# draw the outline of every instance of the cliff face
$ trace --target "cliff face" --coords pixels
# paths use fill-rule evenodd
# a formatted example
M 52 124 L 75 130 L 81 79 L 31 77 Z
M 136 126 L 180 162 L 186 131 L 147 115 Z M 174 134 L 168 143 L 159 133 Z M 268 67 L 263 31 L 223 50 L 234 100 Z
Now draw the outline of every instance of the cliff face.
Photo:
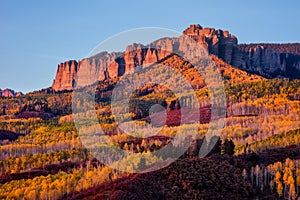
M 300 78 L 300 44 L 246 44 L 238 45 L 238 41 L 236 37 L 228 32 L 229 31 L 216 30 L 212 28 L 203 28 L 199 25 L 192 25 L 183 32 L 183 33 L 193 38 L 211 53 L 217 56 L 227 63 L 237 68 L 253 73 L 269 78 L 279 77 Z
M 211 28 L 204 28 L 199 25 L 191 25 L 182 33 L 194 39 L 205 49 L 211 54 L 213 54 L 227 63 L 237 68 L 269 78 L 280 76 L 294 78 L 300 78 L 300 44 L 260 44 L 238 45 L 238 39 L 227 31 Z M 140 65 L 145 65 L 157 62 L 170 54 L 170 52 L 163 51 L 149 46 L 144 46 L 140 44 L 134 44 L 127 46 L 125 53 L 111 53 L 103 52 L 93 57 L 77 61 L 73 60 L 62 63 L 58 65 L 57 73 L 54 81 L 52 87 L 55 91 L 68 90 L 72 90 L 75 86 L 79 87 L 85 85 L 92 84 L 94 80 L 105 80 L 103 79 L 118 77 Z M 182 46 L 176 46 L 176 40 L 166 39 L 153 42 L 157 46 L 166 49 L 179 48 L 183 51 L 188 47 Z M 76 81 L 79 76 L 81 77 L 79 82 Z
M 240 63 L 238 52 L 238 41 L 236 37 L 227 31 L 220 30 L 220 29 L 216 30 L 213 28 L 202 28 L 202 26 L 198 24 L 199 25 L 190 25 L 190 27 L 183 31 L 183 34 L 187 35 L 191 37 L 197 41 L 200 45 L 207 49 L 210 54 L 213 54 L 225 61 L 225 62 L 234 66 L 239 65 Z
M 241 55 L 242 65 L 236 66 L 234 67 L 238 67 L 249 72 L 258 74 L 269 78 L 280 77 L 296 78 L 300 78 L 300 44 L 250 44 L 248 45 L 244 44 L 238 46 Z
M 110 78 L 118 77 L 140 65 L 145 65 L 154 63 L 164 58 L 170 54 L 170 53 L 139 44 L 134 44 L 127 46 L 126 50 L 123 54 L 117 53 L 111 53 L 103 52 L 93 57 L 86 59 L 81 60 L 77 62 L 73 60 L 62 63 L 58 65 L 58 67 L 55 80 L 53 81 L 52 88 L 56 91 L 67 90 L 71 90 L 75 87 L 85 86 L 86 85 L 92 84 L 95 82 L 92 80 L 102 80 Z M 172 44 L 161 44 L 164 45 L 174 45 Z M 80 76 L 79 80 L 76 79 Z
M 61 90 L 71 90 L 74 86 L 75 81 L 77 72 L 78 70 L 78 62 L 74 60 L 70 60 L 72 61 L 67 61 L 58 65 L 56 76 L 54 81 L 52 85 L 52 88 L 58 91 Z

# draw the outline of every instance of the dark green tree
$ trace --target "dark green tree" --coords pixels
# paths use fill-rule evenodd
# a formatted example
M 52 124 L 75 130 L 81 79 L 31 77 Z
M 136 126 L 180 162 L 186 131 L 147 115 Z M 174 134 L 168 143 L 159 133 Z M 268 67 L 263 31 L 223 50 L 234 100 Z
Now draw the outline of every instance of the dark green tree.
M 232 155 L 234 154 L 234 150 L 235 146 L 232 140 L 225 139 L 225 140 L 222 146 L 222 154 Z

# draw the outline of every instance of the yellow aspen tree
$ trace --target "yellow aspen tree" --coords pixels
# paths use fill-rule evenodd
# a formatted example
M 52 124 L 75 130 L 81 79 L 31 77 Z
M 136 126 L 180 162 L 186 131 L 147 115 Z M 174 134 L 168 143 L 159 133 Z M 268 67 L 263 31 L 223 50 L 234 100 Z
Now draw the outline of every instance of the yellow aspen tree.
M 281 182 L 277 183 L 277 192 L 279 196 L 282 196 L 283 194 L 283 187 Z

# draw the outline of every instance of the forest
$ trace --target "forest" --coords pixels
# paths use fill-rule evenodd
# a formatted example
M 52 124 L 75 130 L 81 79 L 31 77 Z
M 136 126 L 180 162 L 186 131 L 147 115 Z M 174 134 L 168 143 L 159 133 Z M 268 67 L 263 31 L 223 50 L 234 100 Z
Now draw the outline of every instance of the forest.
M 79 123 L 74 123 L 76 116 L 72 111 L 72 91 L 64 91 L 56 92 L 50 89 L 30 93 L 20 97 L 0 98 L 0 199 L 120 199 L 124 198 L 137 199 L 147 194 L 148 198 L 213 199 L 297 199 L 300 195 L 300 168 L 299 164 L 300 118 L 300 81 L 289 79 L 268 79 L 236 69 L 213 56 L 218 71 L 222 74 L 226 93 L 226 113 L 223 127 L 220 134 L 208 140 L 207 134 L 211 124 L 211 95 L 204 80 L 198 76 L 193 66 L 175 56 L 162 61 L 184 75 L 191 83 L 199 102 L 200 107 L 197 111 L 197 103 L 192 100 L 190 93 L 182 91 L 177 96 L 168 88 L 152 83 L 139 88 L 130 96 L 128 110 L 122 110 L 122 99 L 114 109 L 122 111 L 119 116 L 113 114 L 110 106 L 112 92 L 118 80 L 114 79 L 105 80 L 81 90 L 90 92 L 95 89 L 95 102 L 91 103 L 83 99 L 77 102 L 76 106 L 82 119 Z M 160 104 L 166 111 L 166 123 L 160 130 L 159 123 L 150 130 L 158 130 L 156 134 L 150 137 L 140 137 L 143 133 L 127 133 L 118 129 L 117 117 L 122 118 L 129 127 L 133 126 L 130 120 L 142 125 L 147 125 L 151 120 L 149 109 L 154 104 Z M 155 163 L 162 163 L 168 156 L 155 152 L 165 148 L 172 159 L 185 144 L 185 139 L 193 141 L 187 150 L 175 161 L 162 169 L 141 173 L 134 173 L 139 169 L 150 169 L 155 167 Z M 184 136 L 191 134 L 197 120 L 196 133 L 192 138 L 187 137 L 174 144 L 174 140 L 181 130 Z M 191 109 L 184 124 L 180 124 L 180 109 L 185 106 Z M 96 119 L 104 133 L 99 134 L 99 126 L 88 118 L 93 114 L 83 108 L 92 108 L 96 110 Z M 117 170 L 96 159 L 95 155 L 101 157 L 108 156 L 112 165 L 119 165 Z M 159 78 L 166 78 L 159 67 L 157 70 L 148 71 L 149 75 Z M 199 158 L 199 150 L 203 146 L 212 151 L 203 158 Z M 127 158 L 115 156 L 119 149 L 129 154 Z M 162 121 L 162 113 L 157 113 L 158 121 Z M 89 136 L 89 140 L 83 140 L 84 136 Z M 121 161 L 116 163 L 112 162 L 117 158 Z M 107 139 L 109 144 L 100 142 Z M 110 143 L 114 146 L 109 152 Z M 88 149 L 85 144 L 92 144 Z M 174 77 L 168 77 L 171 82 Z

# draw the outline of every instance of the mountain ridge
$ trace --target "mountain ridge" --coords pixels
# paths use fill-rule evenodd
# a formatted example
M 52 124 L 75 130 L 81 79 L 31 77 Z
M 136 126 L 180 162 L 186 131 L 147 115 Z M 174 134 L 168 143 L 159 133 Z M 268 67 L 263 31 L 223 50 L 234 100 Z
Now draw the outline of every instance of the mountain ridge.
M 14 90 L 7 88 L 3 90 L 1 88 L 0 91 L 0 97 L 18 97 L 23 95 L 23 93 L 19 91 L 17 92 L 14 91 Z
M 289 78 L 300 78 L 300 44 L 238 44 L 238 38 L 227 30 L 223 30 L 212 28 L 204 28 L 198 24 L 193 24 L 183 31 L 183 34 L 189 36 L 195 40 L 205 49 L 209 52 L 235 68 L 240 69 L 249 73 L 256 74 L 268 78 L 282 77 Z M 77 86 L 76 80 L 79 68 L 86 68 L 81 72 L 84 72 L 83 76 L 90 77 L 99 74 L 98 80 L 102 80 L 121 76 L 127 71 L 132 69 L 138 65 L 149 63 L 154 63 L 168 55 L 168 52 L 159 51 L 141 44 L 133 44 L 127 46 L 124 56 L 120 57 L 120 53 L 111 52 L 113 53 L 101 52 L 101 60 L 93 59 L 89 59 L 85 58 L 78 61 L 72 60 L 61 63 L 58 66 L 56 75 L 52 85 L 53 90 L 57 91 L 70 90 Z M 172 42 L 167 40 L 166 45 L 171 45 Z M 135 52 L 131 51 L 135 48 Z

